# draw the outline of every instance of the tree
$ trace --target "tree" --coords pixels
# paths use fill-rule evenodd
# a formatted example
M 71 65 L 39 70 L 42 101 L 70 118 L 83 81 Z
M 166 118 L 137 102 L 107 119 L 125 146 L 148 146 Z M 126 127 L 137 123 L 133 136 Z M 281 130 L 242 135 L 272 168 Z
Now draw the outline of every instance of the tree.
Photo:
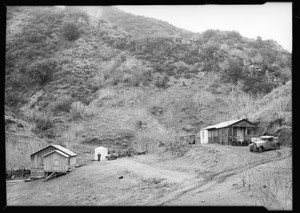
M 223 75 L 222 78 L 225 82 L 229 82 L 235 84 L 240 80 L 242 80 L 246 77 L 245 76 L 243 72 L 243 67 L 241 63 L 239 63 L 239 61 L 234 60 L 229 63 L 229 67 L 228 68 Z

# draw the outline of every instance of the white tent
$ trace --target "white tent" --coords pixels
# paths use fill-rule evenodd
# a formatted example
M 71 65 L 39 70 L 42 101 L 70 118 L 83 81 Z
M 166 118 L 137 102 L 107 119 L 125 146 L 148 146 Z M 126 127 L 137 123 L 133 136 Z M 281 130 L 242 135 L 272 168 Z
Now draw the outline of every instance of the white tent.
M 94 159 L 97 160 L 98 160 L 98 156 L 97 156 L 99 152 L 101 155 L 100 161 L 101 160 L 106 160 L 106 156 L 108 155 L 108 149 L 104 147 L 97 147 L 96 149 L 95 147 L 94 155 Z

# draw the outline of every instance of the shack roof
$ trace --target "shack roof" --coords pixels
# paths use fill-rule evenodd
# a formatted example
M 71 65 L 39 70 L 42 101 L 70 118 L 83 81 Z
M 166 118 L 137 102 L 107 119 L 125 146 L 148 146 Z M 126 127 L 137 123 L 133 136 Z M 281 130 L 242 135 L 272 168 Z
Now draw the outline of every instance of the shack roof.
M 219 123 L 215 125 L 208 126 L 204 128 L 200 129 L 202 130 L 213 129 L 217 129 L 227 127 L 239 122 L 243 120 L 247 120 L 249 122 L 246 118 L 241 118 L 243 119 L 239 119 L 227 121 Z
M 70 157 L 70 156 L 58 150 L 54 150 L 50 152 L 43 156 L 44 157 L 45 157 L 55 152 L 65 157 Z
M 35 152 L 30 155 L 31 156 L 41 151 L 42 150 L 43 150 L 49 147 L 50 146 L 52 146 L 64 153 L 72 157 L 78 155 L 73 152 L 59 145 L 53 144 L 51 144 Z

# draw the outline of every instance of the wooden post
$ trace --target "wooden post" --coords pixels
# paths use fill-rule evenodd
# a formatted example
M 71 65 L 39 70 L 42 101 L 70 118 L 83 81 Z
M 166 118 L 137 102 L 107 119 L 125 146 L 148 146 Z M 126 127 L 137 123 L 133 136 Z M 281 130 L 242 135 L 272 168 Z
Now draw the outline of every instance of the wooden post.
M 231 126 L 232 133 L 231 138 L 231 144 L 232 146 L 233 138 L 233 126 Z
M 44 181 L 48 180 L 49 178 L 55 174 L 55 172 L 53 172 L 47 177 L 46 177 Z
M 247 146 L 249 144 L 248 141 L 248 136 L 247 127 L 246 125 L 246 129 L 245 132 L 246 130 L 245 135 L 246 139 L 245 139 L 247 142 Z

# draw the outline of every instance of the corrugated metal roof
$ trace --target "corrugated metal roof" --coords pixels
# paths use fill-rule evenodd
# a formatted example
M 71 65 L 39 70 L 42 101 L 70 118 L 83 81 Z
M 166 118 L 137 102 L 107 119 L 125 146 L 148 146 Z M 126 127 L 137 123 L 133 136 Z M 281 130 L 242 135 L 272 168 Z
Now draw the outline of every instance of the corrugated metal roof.
M 55 152 L 65 157 L 70 157 L 70 156 L 58 150 L 53 150 L 53 151 L 43 156 L 44 157 L 45 157 Z
M 245 118 L 242 119 L 232 120 L 219 123 L 215 125 L 208 126 L 200 130 L 211 129 L 215 129 L 213 128 L 217 129 L 226 127 L 238 122 L 243 121 L 241 120 L 245 120 Z
M 74 156 L 78 155 L 73 152 L 59 145 L 53 144 L 51 144 L 31 154 L 30 156 L 36 154 L 38 152 L 39 152 L 44 149 L 50 146 L 52 146 L 66 154 L 73 157 Z

